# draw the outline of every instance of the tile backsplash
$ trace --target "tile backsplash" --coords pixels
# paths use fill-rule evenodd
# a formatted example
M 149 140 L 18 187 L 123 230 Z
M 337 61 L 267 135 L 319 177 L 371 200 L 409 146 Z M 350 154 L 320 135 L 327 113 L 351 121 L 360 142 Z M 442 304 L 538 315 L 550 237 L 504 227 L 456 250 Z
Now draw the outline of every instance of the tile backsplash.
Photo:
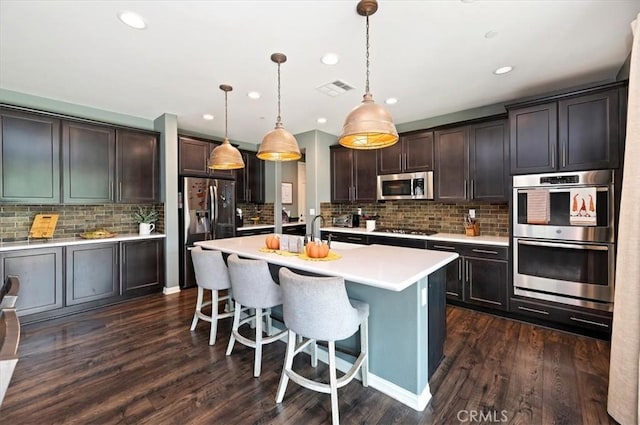
M 60 214 L 58 220 L 54 234 L 53 239 L 76 237 L 82 232 L 103 228 L 111 232 L 124 234 L 129 233 L 138 233 L 138 226 L 133 219 L 133 213 L 140 206 L 146 209 L 154 207 L 160 216 L 156 224 L 155 232 L 164 233 L 164 204 L 147 205 L 125 204 L 79 205 L 5 205 L 0 206 L 0 242 L 6 242 L 27 240 L 35 214 L 50 213 Z
M 361 207 L 363 216 L 376 216 L 376 227 L 416 229 L 417 230 L 431 230 L 437 232 L 464 234 L 464 215 L 470 209 L 475 209 L 481 235 L 490 236 L 509 236 L 509 209 L 507 203 L 463 203 L 451 204 L 428 201 L 404 201 L 387 201 L 382 203 L 360 204 L 343 204 L 321 203 L 321 213 L 329 224 L 331 218 L 341 214 L 352 213 L 357 213 L 357 209 Z M 365 228 L 364 220 L 361 220 L 360 227 Z

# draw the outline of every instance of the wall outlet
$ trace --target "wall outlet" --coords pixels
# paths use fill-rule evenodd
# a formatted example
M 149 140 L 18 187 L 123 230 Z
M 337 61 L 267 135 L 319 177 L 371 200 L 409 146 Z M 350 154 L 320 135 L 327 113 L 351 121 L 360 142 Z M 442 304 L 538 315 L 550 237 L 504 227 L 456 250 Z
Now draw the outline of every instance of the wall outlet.
M 473 219 L 477 218 L 476 217 L 476 210 L 474 209 L 469 209 L 469 217 Z
M 310 209 L 309 210 L 309 215 L 311 216 L 315 216 L 315 210 L 316 209 L 312 208 Z

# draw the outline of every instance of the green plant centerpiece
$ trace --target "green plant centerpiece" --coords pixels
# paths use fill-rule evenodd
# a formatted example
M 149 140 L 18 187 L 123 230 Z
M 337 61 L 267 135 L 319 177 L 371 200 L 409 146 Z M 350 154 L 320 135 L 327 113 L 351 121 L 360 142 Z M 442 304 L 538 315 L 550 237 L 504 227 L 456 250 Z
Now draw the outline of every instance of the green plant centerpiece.
M 137 211 L 135 211 L 133 215 L 134 221 L 138 224 L 145 223 L 150 224 L 154 223 L 158 220 L 159 216 L 158 212 L 154 208 L 144 209 L 142 207 L 138 207 Z

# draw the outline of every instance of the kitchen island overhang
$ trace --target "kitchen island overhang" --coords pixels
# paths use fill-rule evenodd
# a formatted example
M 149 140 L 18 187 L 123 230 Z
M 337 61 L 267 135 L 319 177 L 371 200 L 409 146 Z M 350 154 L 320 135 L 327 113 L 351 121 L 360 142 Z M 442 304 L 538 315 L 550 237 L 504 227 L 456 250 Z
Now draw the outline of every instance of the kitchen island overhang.
M 441 352 L 444 338 L 429 339 L 429 334 L 434 331 L 436 335 L 445 336 L 444 305 L 445 266 L 458 257 L 455 253 L 380 245 L 366 245 L 336 244 L 332 251 L 340 255 L 340 259 L 333 261 L 308 261 L 295 256 L 286 256 L 271 252 L 261 252 L 265 239 L 263 235 L 197 242 L 202 248 L 219 250 L 227 254 L 237 253 L 240 257 L 265 260 L 272 266 L 285 266 L 295 271 L 323 276 L 339 276 L 345 279 L 349 297 L 370 303 L 369 330 L 369 385 L 416 410 L 424 410 L 431 397 L 428 381 L 429 353 L 434 350 Z M 441 288 L 436 299 L 430 299 L 431 287 Z M 428 320 L 434 311 L 441 316 L 441 320 Z M 340 370 L 349 366 L 346 359 Z

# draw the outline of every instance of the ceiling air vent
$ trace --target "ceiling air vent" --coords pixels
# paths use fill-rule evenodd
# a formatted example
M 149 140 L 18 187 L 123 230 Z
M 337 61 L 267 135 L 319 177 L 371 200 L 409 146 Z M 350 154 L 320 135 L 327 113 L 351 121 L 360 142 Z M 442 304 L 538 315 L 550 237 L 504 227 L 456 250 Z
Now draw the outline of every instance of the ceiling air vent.
M 347 91 L 355 89 L 354 87 L 344 81 L 340 80 L 335 80 L 335 81 L 327 83 L 321 86 L 317 87 L 317 90 L 331 97 L 335 97 L 344 93 Z

